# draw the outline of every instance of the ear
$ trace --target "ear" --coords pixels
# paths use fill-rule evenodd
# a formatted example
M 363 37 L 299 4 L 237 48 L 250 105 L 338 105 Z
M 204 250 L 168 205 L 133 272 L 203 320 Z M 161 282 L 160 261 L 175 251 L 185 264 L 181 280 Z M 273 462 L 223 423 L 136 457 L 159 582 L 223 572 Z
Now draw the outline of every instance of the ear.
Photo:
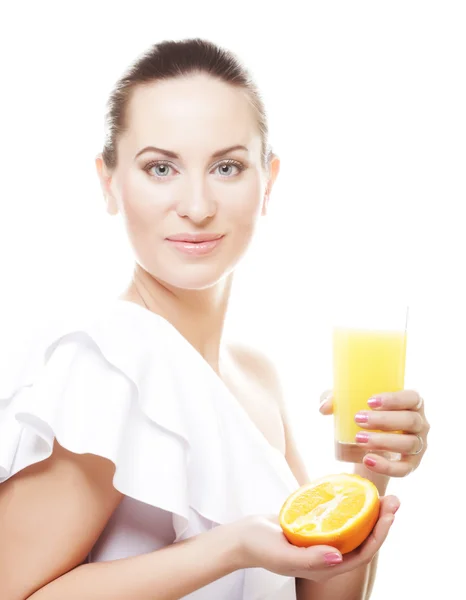
M 95 163 L 97 172 L 100 182 L 101 187 L 107 207 L 107 211 L 110 215 L 114 215 L 118 214 L 118 206 L 112 191 L 111 188 L 112 180 L 112 176 L 107 168 L 104 163 L 101 154 L 98 154 L 95 159 Z
M 279 173 L 280 167 L 280 159 L 276 155 L 272 155 L 269 166 L 269 171 L 267 184 L 264 196 L 263 204 L 262 209 L 262 216 L 266 216 L 268 212 L 268 208 L 271 192 L 274 184 Z

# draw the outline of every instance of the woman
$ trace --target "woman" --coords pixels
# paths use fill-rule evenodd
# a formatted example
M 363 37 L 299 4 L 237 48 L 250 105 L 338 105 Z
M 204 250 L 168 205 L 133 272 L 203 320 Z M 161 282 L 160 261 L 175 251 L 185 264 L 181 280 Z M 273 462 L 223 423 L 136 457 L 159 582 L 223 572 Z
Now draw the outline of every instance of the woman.
M 244 348 L 225 346 L 222 334 L 234 269 L 249 245 L 261 215 L 265 214 L 280 164 L 268 147 L 266 117 L 258 91 L 234 56 L 201 39 L 157 44 L 139 59 L 119 81 L 109 100 L 106 144 L 96 162 L 108 213 L 122 215 L 136 258 L 134 278 L 113 304 L 66 326 L 41 348 L 39 369 L 25 368 L 11 395 L 0 403 L 0 583 L 4 600 L 82 600 L 171 599 L 221 600 L 368 598 L 375 571 L 375 556 L 387 535 L 399 503 L 396 497 L 386 496 L 374 531 L 362 547 L 343 558 L 333 547 L 296 548 L 286 541 L 277 523 L 277 512 L 289 493 L 309 480 L 289 428 L 274 369 L 264 357 Z M 384 495 L 389 476 L 403 476 L 418 465 L 425 449 L 428 425 L 417 393 L 406 391 L 394 395 L 384 394 L 372 401 L 365 426 L 369 429 L 404 430 L 404 435 L 372 434 L 362 444 L 370 451 L 355 471 L 373 480 Z M 403 453 L 402 461 L 391 462 L 382 456 L 385 450 Z M 331 396 L 320 410 L 331 413 Z

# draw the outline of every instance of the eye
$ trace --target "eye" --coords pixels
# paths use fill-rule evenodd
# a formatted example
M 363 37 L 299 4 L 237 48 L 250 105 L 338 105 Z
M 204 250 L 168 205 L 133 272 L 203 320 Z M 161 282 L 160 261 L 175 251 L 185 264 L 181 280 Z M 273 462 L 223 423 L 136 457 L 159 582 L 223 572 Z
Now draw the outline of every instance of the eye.
M 246 167 L 238 161 L 231 159 L 223 162 L 215 166 L 221 176 L 227 178 L 233 177 L 244 171 Z
M 170 174 L 170 170 L 174 168 L 169 163 L 161 161 L 152 161 L 143 168 L 150 175 L 160 179 L 167 178 Z M 152 169 L 155 172 L 151 173 Z
M 230 159 L 218 164 L 214 168 L 222 178 L 231 178 L 236 176 L 247 168 L 240 161 Z M 168 162 L 158 160 L 160 161 L 153 161 L 147 164 L 144 169 L 151 177 L 155 177 L 157 179 L 162 179 L 167 178 L 172 174 L 171 171 L 175 171 L 174 167 Z

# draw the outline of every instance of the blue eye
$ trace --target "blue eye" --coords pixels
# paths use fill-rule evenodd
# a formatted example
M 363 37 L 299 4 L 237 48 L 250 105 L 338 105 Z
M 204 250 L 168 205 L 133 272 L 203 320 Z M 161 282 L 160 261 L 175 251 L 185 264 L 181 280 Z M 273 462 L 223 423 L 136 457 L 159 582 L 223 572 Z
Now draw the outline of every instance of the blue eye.
M 157 161 L 159 162 L 153 162 L 148 164 L 145 168 L 146 171 L 150 173 L 154 168 L 155 172 L 154 175 L 158 178 L 166 178 L 169 174 L 171 167 L 169 164 L 163 162 Z
M 155 170 L 156 168 L 157 175 L 162 177 L 167 175 L 169 171 L 169 169 L 168 165 L 162 164 L 160 165 L 156 165 Z M 158 173 L 157 171 L 158 169 Z
M 241 163 L 237 161 L 231 159 L 216 166 L 219 172 L 222 177 L 230 177 L 238 175 L 241 172 L 245 170 L 245 166 Z M 236 172 L 232 173 L 232 169 L 236 169 Z
M 237 176 L 247 168 L 241 162 L 231 159 L 218 163 L 214 168 L 222 178 L 231 178 Z M 159 179 L 167 178 L 172 175 L 172 171 L 176 171 L 172 165 L 164 161 L 157 160 L 159 161 L 153 161 L 147 164 L 144 169 L 150 176 Z

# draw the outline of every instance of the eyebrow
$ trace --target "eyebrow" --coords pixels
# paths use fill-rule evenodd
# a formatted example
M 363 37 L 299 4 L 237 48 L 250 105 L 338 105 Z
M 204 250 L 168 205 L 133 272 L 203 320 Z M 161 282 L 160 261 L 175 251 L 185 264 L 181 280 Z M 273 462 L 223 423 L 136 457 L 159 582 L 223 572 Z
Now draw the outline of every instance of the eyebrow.
M 139 157 L 142 154 L 150 151 L 159 153 L 171 158 L 175 159 L 179 159 L 180 157 L 178 154 L 172 151 L 155 147 L 156 146 L 147 146 L 141 150 L 136 154 L 135 159 Z M 212 158 L 218 158 L 223 156 L 231 152 L 238 150 L 242 150 L 248 152 L 248 148 L 243 145 L 236 145 L 220 150 L 212 154 Z

